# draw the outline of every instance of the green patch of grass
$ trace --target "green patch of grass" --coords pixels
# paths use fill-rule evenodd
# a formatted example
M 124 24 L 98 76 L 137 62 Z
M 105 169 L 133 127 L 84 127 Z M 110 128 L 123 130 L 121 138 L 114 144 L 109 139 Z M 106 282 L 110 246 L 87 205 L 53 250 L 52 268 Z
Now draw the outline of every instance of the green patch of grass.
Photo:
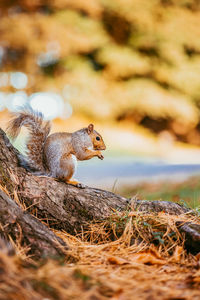
M 130 197 L 136 194 L 142 199 L 151 200 L 156 200 L 171 201 L 179 203 L 185 206 L 191 208 L 195 208 L 198 212 L 200 209 L 200 178 L 193 178 L 181 183 L 148 183 L 132 187 L 128 187 L 122 191 L 122 194 L 126 196 L 126 197 Z

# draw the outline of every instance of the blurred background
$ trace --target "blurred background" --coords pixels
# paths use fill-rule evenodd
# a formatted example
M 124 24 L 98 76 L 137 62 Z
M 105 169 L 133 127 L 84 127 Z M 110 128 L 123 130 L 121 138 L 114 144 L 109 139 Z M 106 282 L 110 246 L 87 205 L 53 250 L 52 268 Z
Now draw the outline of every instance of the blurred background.
M 45 117 L 53 122 L 52 131 L 67 131 L 72 132 L 94 122 L 96 130 L 101 133 L 107 146 L 104 162 L 97 159 L 85 162 L 80 162 L 76 178 L 89 185 L 109 189 L 127 196 L 137 193 L 143 197 L 155 197 L 169 200 L 180 199 L 199 204 L 200 144 L 200 2 L 195 0 L 25 0 L 6 0 L 0 2 L 0 126 L 5 129 L 9 114 L 28 102 L 34 109 L 42 111 Z M 22 151 L 24 150 L 24 137 L 23 133 L 16 142 L 16 146 Z

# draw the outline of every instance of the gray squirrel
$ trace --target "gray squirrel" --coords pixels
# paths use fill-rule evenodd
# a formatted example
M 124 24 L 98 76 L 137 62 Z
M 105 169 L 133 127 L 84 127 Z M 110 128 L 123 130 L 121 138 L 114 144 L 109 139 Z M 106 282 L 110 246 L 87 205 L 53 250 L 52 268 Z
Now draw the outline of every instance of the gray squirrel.
M 94 125 L 90 124 L 85 128 L 79 130 L 72 133 L 64 132 L 60 132 L 49 135 L 51 127 L 50 121 L 44 121 L 42 114 L 29 109 L 15 114 L 15 116 L 9 123 L 7 131 L 9 135 L 14 140 L 18 135 L 22 126 L 28 128 L 30 135 L 29 139 L 27 143 L 26 163 L 22 163 L 27 169 L 37 171 L 41 174 L 53 177 L 79 187 L 84 187 L 83 185 L 72 179 L 74 173 L 76 168 L 77 160 L 87 160 L 96 156 L 101 160 L 104 158 L 100 151 L 106 149 L 105 144 L 100 134 L 94 130 Z

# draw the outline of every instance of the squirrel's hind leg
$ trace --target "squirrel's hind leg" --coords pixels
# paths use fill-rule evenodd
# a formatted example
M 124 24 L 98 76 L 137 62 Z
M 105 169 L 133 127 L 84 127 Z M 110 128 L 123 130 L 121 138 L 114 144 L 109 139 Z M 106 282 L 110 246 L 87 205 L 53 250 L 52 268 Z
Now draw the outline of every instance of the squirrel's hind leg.
M 85 188 L 86 186 L 73 179 L 72 178 L 76 170 L 76 163 L 77 165 L 76 157 L 72 154 L 64 154 L 61 158 L 60 162 L 60 166 L 59 171 L 57 175 L 58 179 L 60 179 L 65 182 L 69 184 L 73 185 L 80 188 Z
M 80 188 L 86 188 L 86 185 L 83 184 L 78 182 L 78 181 L 73 180 L 69 179 L 71 180 L 66 179 L 65 182 L 68 184 L 70 184 Z

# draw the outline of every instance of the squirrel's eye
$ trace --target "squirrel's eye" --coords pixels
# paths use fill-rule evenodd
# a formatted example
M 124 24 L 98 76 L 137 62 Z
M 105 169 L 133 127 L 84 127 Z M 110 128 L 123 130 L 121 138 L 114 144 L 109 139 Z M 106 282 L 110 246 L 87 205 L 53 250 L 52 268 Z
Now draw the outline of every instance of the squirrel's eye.
M 97 141 L 100 141 L 100 137 L 98 135 L 96 138 Z

